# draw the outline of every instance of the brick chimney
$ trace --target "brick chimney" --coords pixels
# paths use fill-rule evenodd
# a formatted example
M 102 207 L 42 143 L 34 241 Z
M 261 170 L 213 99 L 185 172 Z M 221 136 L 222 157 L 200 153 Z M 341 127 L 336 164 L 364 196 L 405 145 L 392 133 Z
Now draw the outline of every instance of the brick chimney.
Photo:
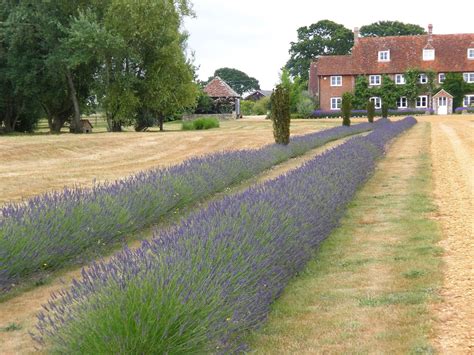
M 357 44 L 359 39 L 360 31 L 359 33 L 359 28 L 357 27 L 355 27 L 353 32 L 354 34 L 354 44 Z
M 431 42 L 432 40 L 433 30 L 433 26 L 434 25 L 430 24 L 428 26 L 428 41 Z

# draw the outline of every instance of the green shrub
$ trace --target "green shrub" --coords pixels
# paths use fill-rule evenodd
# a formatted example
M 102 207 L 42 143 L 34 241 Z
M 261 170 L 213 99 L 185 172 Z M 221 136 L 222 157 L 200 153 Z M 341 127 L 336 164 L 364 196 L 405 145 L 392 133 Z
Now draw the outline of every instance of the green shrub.
M 309 118 L 314 110 L 315 108 L 315 104 L 313 99 L 309 93 L 308 91 L 302 91 L 299 98 L 296 107 L 297 105 L 297 114 L 302 118 Z
M 219 121 L 217 118 L 209 117 L 203 117 L 205 118 L 201 118 L 191 121 L 183 121 L 182 124 L 182 130 L 205 130 L 213 128 L 218 128 L 220 125 Z
M 245 116 L 252 115 L 254 110 L 255 102 L 250 100 L 243 100 L 240 102 L 241 114 Z
M 367 103 L 367 112 L 368 122 L 372 123 L 374 122 L 375 110 L 375 105 L 373 101 L 369 100 Z
M 267 115 L 267 114 L 270 109 L 270 97 L 265 97 L 255 102 L 255 103 L 253 107 L 253 114 L 256 115 Z
M 350 126 L 351 122 L 350 119 L 351 115 L 352 105 L 353 95 L 349 92 L 347 92 L 342 95 L 342 112 L 343 120 L 342 124 L 345 126 Z
M 382 104 L 381 110 L 382 108 L 382 116 L 383 118 L 387 118 L 388 116 L 388 104 L 384 102 Z
M 290 99 L 289 90 L 284 86 L 280 84 L 275 89 L 271 96 L 271 108 L 272 106 L 271 118 L 273 122 L 273 131 L 276 144 L 281 144 L 286 145 L 289 143 L 290 131 Z

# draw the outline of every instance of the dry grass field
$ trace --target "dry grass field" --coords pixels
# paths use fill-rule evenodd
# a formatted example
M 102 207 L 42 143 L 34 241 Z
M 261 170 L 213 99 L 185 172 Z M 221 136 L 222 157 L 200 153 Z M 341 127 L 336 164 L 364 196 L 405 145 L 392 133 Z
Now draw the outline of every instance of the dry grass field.
M 178 163 L 190 157 L 218 151 L 260 147 L 273 142 L 271 122 L 260 117 L 255 117 L 234 121 L 221 122 L 221 128 L 204 131 L 181 131 L 180 123 L 166 123 L 164 132 L 153 131 L 149 132 L 96 133 L 85 135 L 62 134 L 58 135 L 8 136 L 0 137 L 1 150 L 0 157 L 0 179 L 2 183 L 0 187 L 0 205 L 10 201 L 17 201 L 46 191 L 59 190 L 66 186 L 80 185 L 90 186 L 94 181 L 114 180 L 144 169 L 167 166 Z M 324 129 L 340 124 L 339 120 L 292 120 L 291 132 L 294 136 Z

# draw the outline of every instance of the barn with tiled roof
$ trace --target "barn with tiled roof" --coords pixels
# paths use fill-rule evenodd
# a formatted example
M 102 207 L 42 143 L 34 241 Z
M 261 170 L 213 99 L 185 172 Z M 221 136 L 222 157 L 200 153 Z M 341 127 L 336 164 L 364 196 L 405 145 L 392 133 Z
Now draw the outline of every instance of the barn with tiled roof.
M 218 76 L 216 76 L 205 86 L 203 90 L 212 98 L 237 98 L 241 96 L 233 90 L 227 83 Z

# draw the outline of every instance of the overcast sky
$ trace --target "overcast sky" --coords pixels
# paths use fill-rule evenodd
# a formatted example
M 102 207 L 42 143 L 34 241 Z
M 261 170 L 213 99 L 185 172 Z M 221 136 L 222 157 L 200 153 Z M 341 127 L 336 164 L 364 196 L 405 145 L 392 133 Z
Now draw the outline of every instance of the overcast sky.
M 360 0 L 339 1 L 335 0 L 291 0 L 287 1 L 265 0 L 193 0 L 196 18 L 186 20 L 185 27 L 190 34 L 189 46 L 195 53 L 195 64 L 200 66 L 199 77 L 204 80 L 213 74 L 216 69 L 223 67 L 236 68 L 259 80 L 262 89 L 271 89 L 278 81 L 279 71 L 289 58 L 288 52 L 291 41 L 295 41 L 297 28 L 309 25 L 323 19 L 329 19 L 345 26 L 350 29 L 381 20 L 394 20 L 417 24 L 425 28 L 430 23 L 434 24 L 434 34 L 459 33 L 474 33 L 473 15 L 474 11 L 474 0 L 452 0 L 447 3 L 438 4 L 434 1 L 418 0 L 390 0 L 386 1 Z

